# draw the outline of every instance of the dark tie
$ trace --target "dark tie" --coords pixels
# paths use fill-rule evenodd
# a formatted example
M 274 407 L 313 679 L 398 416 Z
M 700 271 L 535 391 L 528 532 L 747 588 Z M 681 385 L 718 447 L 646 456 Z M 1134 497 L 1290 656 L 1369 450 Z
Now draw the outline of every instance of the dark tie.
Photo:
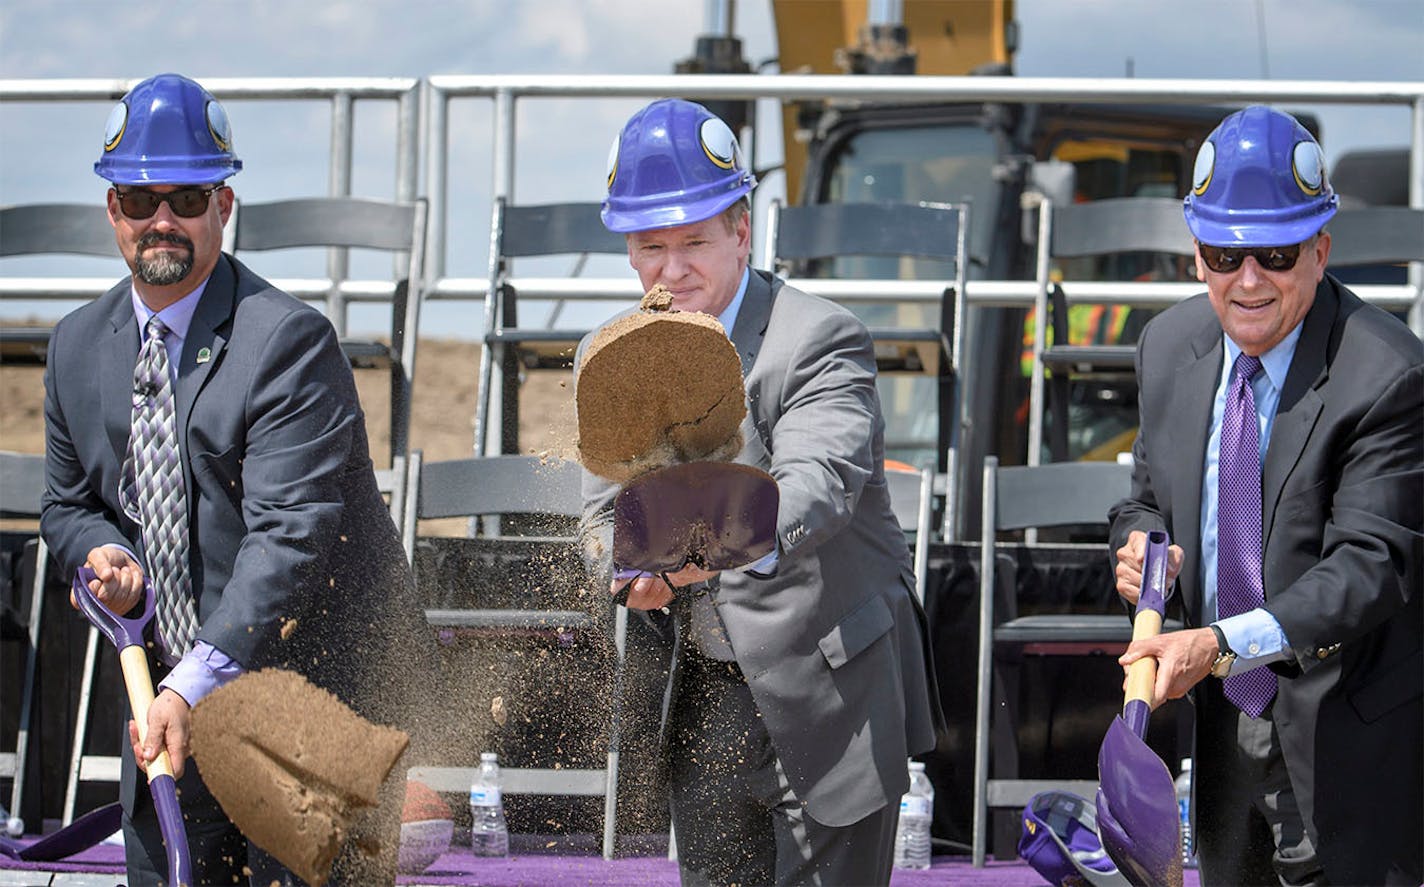
M 172 666 L 191 648 L 199 624 L 191 594 L 188 561 L 188 522 L 185 488 L 176 430 L 173 389 L 164 337 L 170 331 L 156 315 L 147 323 L 145 339 L 135 365 L 131 435 L 121 480 L 120 497 L 126 513 L 140 526 L 148 573 L 156 590 L 156 642 L 161 659 Z
M 1217 606 L 1219 619 L 1253 610 L 1264 605 L 1262 573 L 1262 500 L 1258 421 L 1250 380 L 1262 369 L 1261 361 L 1242 352 L 1235 363 L 1222 421 L 1219 452 L 1218 499 Z M 1258 667 L 1224 679 L 1224 694 L 1247 715 L 1258 718 L 1276 694 L 1276 676 L 1266 668 Z

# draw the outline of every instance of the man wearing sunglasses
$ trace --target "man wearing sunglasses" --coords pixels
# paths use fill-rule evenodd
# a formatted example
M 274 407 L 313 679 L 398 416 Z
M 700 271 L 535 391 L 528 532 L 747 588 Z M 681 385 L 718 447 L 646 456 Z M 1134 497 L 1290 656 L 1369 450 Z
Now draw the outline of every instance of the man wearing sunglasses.
M 136 85 L 111 112 L 96 173 L 108 181 L 107 211 L 132 277 L 62 320 L 52 334 L 46 369 L 46 482 L 41 531 L 66 572 L 88 564 L 99 576 L 90 587 L 113 612 L 126 615 L 141 604 L 145 577 L 153 581 L 158 606 L 149 652 L 160 690 L 150 711 L 145 742 L 130 721 L 131 755 L 123 755 L 124 832 L 129 885 L 155 885 L 168 876 L 157 816 L 139 770 L 165 748 L 173 764 L 196 880 L 202 884 L 286 883 L 284 870 L 243 838 L 209 793 L 189 753 L 190 708 L 247 669 L 272 666 L 294 668 L 371 717 L 390 723 L 398 713 L 373 707 L 376 685 L 410 669 L 381 670 L 396 643 L 421 636 L 400 541 L 376 486 L 353 376 L 331 325 L 319 312 L 278 290 L 220 249 L 234 198 L 225 181 L 241 169 L 223 108 L 199 83 L 168 73 Z M 385 872 L 338 868 L 334 883 L 391 883 L 395 861 L 384 858 Z
M 699 104 L 660 99 L 633 114 L 614 143 L 602 216 L 606 227 L 627 236 L 629 259 L 646 291 L 661 283 L 672 292 L 673 309 L 718 316 L 740 356 L 748 406 L 739 461 L 772 474 L 780 490 L 772 527 L 776 550 L 749 570 L 712 570 L 691 563 L 665 575 L 643 575 L 628 586 L 630 664 L 652 659 L 646 681 L 628 680 L 623 710 L 643 708 L 668 785 L 683 885 L 770 884 L 884 885 L 889 879 L 899 798 L 908 785 L 906 756 L 931 750 L 943 721 L 929 665 L 923 614 L 915 600 L 908 547 L 890 506 L 883 468 L 883 430 L 870 334 L 851 312 L 798 291 L 767 273 L 750 270 L 749 193 L 756 184 L 729 127 Z M 584 534 L 600 576 L 609 577 L 615 486 L 586 472 Z M 640 734 L 634 719 L 624 722 L 625 750 Z M 653 367 L 646 378 L 671 386 Z
M 1132 494 L 1112 510 L 1118 592 L 1130 602 L 1137 599 L 1145 531 L 1165 529 L 1174 540 L 1169 573 L 1181 581 L 1186 630 L 1131 644 L 1122 662 L 1158 657 L 1157 700 L 1191 695 L 1195 709 L 1194 834 L 1204 885 L 1417 884 L 1424 878 L 1424 595 L 1421 588 L 1424 512 L 1424 345 L 1399 320 L 1361 300 L 1326 271 L 1332 239 L 1326 227 L 1338 205 L 1316 140 L 1293 117 L 1267 107 L 1249 107 L 1226 118 L 1201 147 L 1184 216 L 1197 242 L 1197 273 L 1209 291 L 1165 311 L 1145 328 L 1138 346 L 1139 420 Z

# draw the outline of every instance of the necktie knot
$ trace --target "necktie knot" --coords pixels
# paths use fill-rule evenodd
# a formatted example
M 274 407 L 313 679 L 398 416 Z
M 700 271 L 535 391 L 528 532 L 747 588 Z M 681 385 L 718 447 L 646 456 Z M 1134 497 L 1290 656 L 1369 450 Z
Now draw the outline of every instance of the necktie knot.
M 1238 356 L 1234 365 L 1234 372 L 1236 376 L 1248 383 L 1264 368 L 1260 359 L 1242 352 Z
M 157 339 L 161 341 L 165 338 L 170 329 L 165 324 L 157 315 L 153 315 L 147 323 L 145 331 L 146 333 L 146 338 L 150 340 Z

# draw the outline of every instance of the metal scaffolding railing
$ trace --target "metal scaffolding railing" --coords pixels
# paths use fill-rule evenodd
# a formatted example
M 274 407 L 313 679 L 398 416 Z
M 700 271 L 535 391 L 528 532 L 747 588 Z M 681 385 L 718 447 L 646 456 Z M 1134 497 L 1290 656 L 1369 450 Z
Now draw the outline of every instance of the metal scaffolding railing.
M 1424 82 L 1258 81 L 1226 80 L 755 75 L 549 76 L 512 75 L 471 76 L 440 75 L 423 78 L 213 78 L 203 84 L 222 100 L 324 100 L 330 102 L 329 195 L 350 195 L 354 137 L 353 108 L 358 101 L 397 101 L 395 199 L 429 198 L 431 213 L 424 291 L 427 299 L 483 301 L 489 281 L 484 277 L 446 277 L 449 211 L 449 105 L 456 98 L 485 98 L 493 103 L 490 168 L 492 197 L 514 200 L 518 108 L 521 100 L 559 98 L 647 98 L 677 94 L 713 99 L 860 102 L 1042 102 L 1170 104 L 1174 105 L 1280 103 L 1403 107 L 1411 111 L 1409 206 L 1424 208 Z M 329 315 L 342 330 L 347 302 L 389 299 L 390 280 L 349 280 L 345 250 L 329 251 L 327 279 L 299 278 L 275 281 L 303 297 L 325 298 Z M 137 81 L 118 79 L 0 80 L 0 105 L 117 100 Z M 112 282 L 75 278 L 0 278 L 0 299 L 69 299 L 89 297 Z M 615 292 L 569 280 L 531 278 L 520 281 L 526 299 L 635 298 L 634 283 Z M 971 304 L 1027 306 L 1034 300 L 1032 283 L 970 281 L 966 294 Z M 1414 265 L 1407 286 L 1380 296 L 1392 308 L 1411 306 L 1414 329 L 1424 336 L 1424 317 L 1415 295 L 1424 289 L 1424 268 Z M 1075 285 L 1069 301 L 1116 301 L 1125 294 L 1122 285 Z M 1131 294 L 1135 304 L 1164 304 L 1181 297 L 1180 288 L 1132 285 Z M 892 289 L 877 283 L 877 292 L 932 302 L 932 286 L 906 281 Z M 819 281 L 811 288 L 834 297 L 861 298 L 854 282 Z

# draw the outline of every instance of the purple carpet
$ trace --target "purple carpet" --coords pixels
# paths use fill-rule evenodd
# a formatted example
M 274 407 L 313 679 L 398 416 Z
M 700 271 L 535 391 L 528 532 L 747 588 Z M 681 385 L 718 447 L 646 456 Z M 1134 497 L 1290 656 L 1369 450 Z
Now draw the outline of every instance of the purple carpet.
M 605 861 L 596 856 L 523 854 L 497 859 L 473 857 L 468 848 L 457 848 L 437 859 L 423 874 L 400 876 L 401 885 L 457 885 L 461 887 L 537 887 L 574 884 L 584 887 L 676 887 L 678 880 L 677 864 L 662 857 L 635 857 Z M 927 871 L 894 871 L 891 887 L 1040 887 L 1046 883 L 1033 869 L 1021 861 L 991 862 L 983 869 L 974 869 L 964 856 L 939 856 Z M 0 858 L 0 870 L 123 874 L 122 848 L 102 844 L 61 862 L 31 863 Z M 1185 887 L 1198 887 L 1197 872 L 1187 871 Z

